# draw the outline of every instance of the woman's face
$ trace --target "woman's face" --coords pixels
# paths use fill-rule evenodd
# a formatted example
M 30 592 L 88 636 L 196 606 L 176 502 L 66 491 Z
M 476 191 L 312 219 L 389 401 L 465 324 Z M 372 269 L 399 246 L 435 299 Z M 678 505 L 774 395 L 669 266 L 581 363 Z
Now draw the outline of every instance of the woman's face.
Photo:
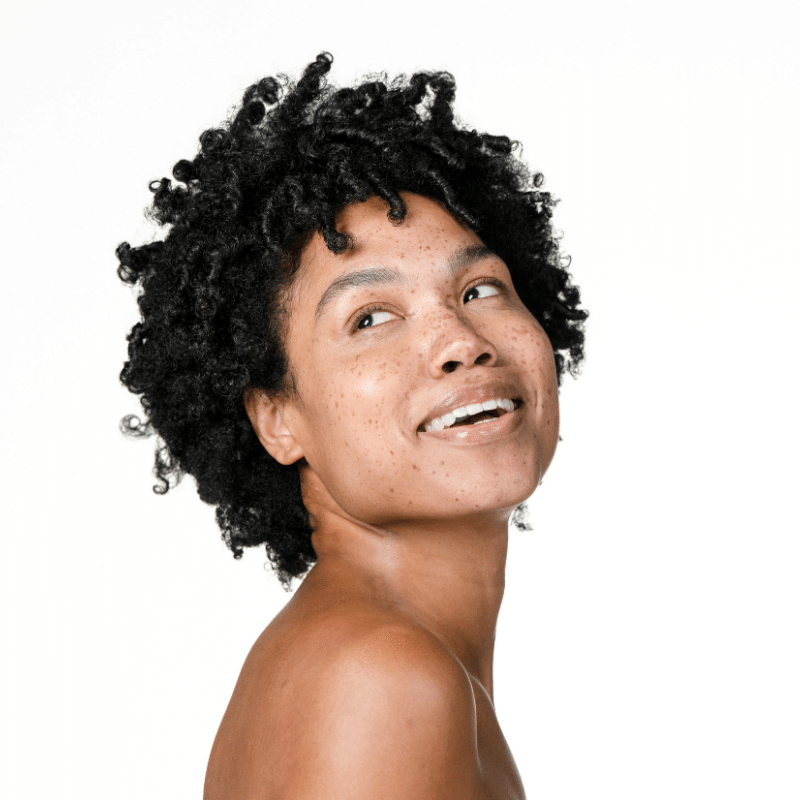
M 406 192 L 407 216 L 400 226 L 387 220 L 388 204 L 377 198 L 346 208 L 338 218 L 338 229 L 355 237 L 356 248 L 338 256 L 328 250 L 319 234 L 305 247 L 289 302 L 286 348 L 298 394 L 284 403 L 282 417 L 300 454 L 308 463 L 301 468 L 305 489 L 312 478 L 344 513 L 371 525 L 487 515 L 507 517 L 514 506 L 532 494 L 553 457 L 558 437 L 558 396 L 553 351 L 544 331 L 517 296 L 506 264 L 436 202 Z M 487 402 L 488 412 L 474 415 Z

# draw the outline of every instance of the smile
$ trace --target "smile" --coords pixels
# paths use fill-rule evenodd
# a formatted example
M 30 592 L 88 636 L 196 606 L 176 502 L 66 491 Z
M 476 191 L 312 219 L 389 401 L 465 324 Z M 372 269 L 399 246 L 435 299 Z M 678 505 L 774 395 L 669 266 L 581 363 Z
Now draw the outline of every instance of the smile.
M 480 403 L 470 404 L 453 410 L 440 417 L 433 419 L 424 426 L 426 432 L 438 431 L 453 427 L 478 424 L 492 420 L 514 411 L 522 403 L 508 398 L 496 398 Z

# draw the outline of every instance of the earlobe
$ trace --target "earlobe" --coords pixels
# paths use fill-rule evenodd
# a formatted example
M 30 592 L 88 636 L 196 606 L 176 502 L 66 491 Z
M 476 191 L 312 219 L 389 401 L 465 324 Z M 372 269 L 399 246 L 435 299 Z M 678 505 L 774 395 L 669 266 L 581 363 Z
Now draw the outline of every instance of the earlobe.
M 290 465 L 302 458 L 305 454 L 286 423 L 286 403 L 272 398 L 260 389 L 247 389 L 243 398 L 246 412 L 257 437 L 266 450 L 281 464 Z

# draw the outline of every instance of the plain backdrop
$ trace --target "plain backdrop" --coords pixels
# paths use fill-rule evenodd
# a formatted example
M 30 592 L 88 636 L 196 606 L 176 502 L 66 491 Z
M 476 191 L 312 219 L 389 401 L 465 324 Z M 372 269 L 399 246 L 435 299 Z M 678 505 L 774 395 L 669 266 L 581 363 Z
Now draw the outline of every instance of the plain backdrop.
M 555 220 L 591 316 L 584 374 L 562 386 L 562 442 L 552 468 L 530 505 L 534 530 L 512 534 L 495 658 L 496 707 L 530 799 L 800 798 L 800 674 L 797 493 L 798 140 L 798 21 L 789 2 L 436 3 L 172 2 L 12 2 L 0 10 L 1 97 L 0 160 L 3 511 L 0 795 L 9 798 L 200 798 L 209 749 L 243 660 L 256 636 L 288 599 L 256 549 L 234 562 L 190 479 L 163 498 L 151 492 L 153 441 L 129 442 L 118 431 L 119 419 L 139 406 L 117 381 L 136 308 L 131 292 L 116 279 L 115 245 L 148 241 L 156 232 L 143 218 L 148 183 L 196 152 L 198 134 L 223 120 L 251 82 L 280 71 L 295 75 L 322 49 L 334 53 L 333 80 L 343 85 L 368 72 L 449 69 L 458 79 L 457 111 L 469 126 L 521 140 L 524 159 L 547 176 L 546 188 L 561 199 Z

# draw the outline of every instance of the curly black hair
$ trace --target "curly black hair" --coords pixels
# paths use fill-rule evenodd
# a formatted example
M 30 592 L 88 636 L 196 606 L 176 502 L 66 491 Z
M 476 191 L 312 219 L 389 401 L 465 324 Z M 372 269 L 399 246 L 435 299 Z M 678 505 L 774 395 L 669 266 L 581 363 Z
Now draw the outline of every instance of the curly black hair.
M 249 87 L 231 120 L 201 134 L 199 155 L 174 165 L 175 186 L 167 177 L 149 184 L 154 199 L 149 215 L 168 230 L 164 239 L 133 248 L 125 241 L 117 249 L 120 280 L 137 287 L 141 319 L 128 334 L 128 357 L 119 379 L 130 391 L 139 395 L 147 419 L 127 415 L 121 425 L 128 436 L 157 435 L 154 491 L 163 495 L 185 472 L 195 477 L 200 498 L 214 506 L 224 540 L 238 559 L 245 547 L 263 544 L 285 590 L 316 562 L 309 516 L 302 500 L 298 467 L 278 464 L 259 443 L 244 409 L 243 394 L 256 388 L 276 397 L 294 391 L 283 344 L 284 302 L 304 246 L 317 231 L 336 255 L 353 246 L 349 236 L 336 230 L 337 212 L 376 195 L 386 200 L 389 220 L 400 225 L 406 213 L 401 190 L 438 200 L 506 262 L 520 298 L 544 328 L 553 346 L 559 383 L 565 371 L 576 374 L 584 355 L 583 311 L 551 224 L 554 199 L 541 188 L 544 179 L 513 155 L 517 142 L 465 128 L 454 116 L 455 81 L 448 72 L 418 73 L 388 82 L 385 76 L 373 77 L 353 87 L 334 89 L 326 84 L 333 57 L 323 52 L 305 69 L 299 81 L 268 77 Z

